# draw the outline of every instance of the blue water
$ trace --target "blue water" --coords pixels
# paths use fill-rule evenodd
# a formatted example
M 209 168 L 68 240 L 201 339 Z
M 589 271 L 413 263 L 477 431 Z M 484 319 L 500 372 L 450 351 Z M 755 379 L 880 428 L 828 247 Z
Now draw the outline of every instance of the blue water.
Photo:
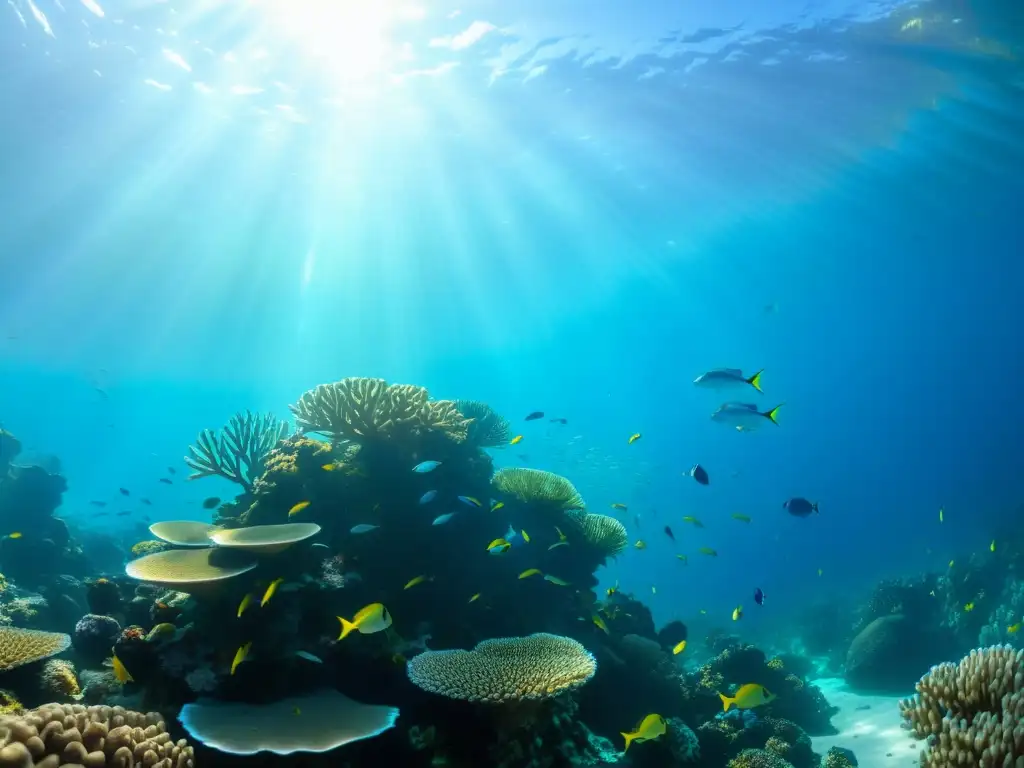
M 524 442 L 496 453 L 498 466 L 523 464 L 567 475 L 597 513 L 624 502 L 631 535 L 649 546 L 623 554 L 601 577 L 644 596 L 659 620 L 723 621 L 738 602 L 749 606 L 744 631 L 783 633 L 788 618 L 813 601 L 844 598 L 885 576 L 943 567 L 952 554 L 983 548 L 1019 515 L 1022 290 L 1024 286 L 1024 100 L 1019 11 L 1007 3 L 901 3 L 610 2 L 428 3 L 347 17 L 323 4 L 168 2 L 12 0 L 0 7 L 0 210 L 0 422 L 34 450 L 59 455 L 70 485 L 61 514 L 86 530 L 112 523 L 90 519 L 89 499 L 115 499 L 119 485 L 153 499 L 153 518 L 204 517 L 196 500 L 235 491 L 217 478 L 184 484 L 181 458 L 201 428 L 222 426 L 237 409 L 270 410 L 280 415 L 309 387 L 350 375 L 426 385 L 435 397 L 483 399 L 514 422 Z M 719 366 L 765 369 L 760 405 L 784 403 L 777 426 L 742 435 L 708 419 L 723 396 L 694 389 L 695 376 Z M 781 503 L 795 494 L 820 502 L 821 515 L 804 521 L 786 516 Z M 698 461 L 712 476 L 707 488 L 681 475 Z M 537 408 L 568 425 L 518 421 Z M 769 595 L 764 612 L 749 604 L 757 585 Z M 169 464 L 180 469 L 174 486 L 157 484 Z M 702 531 L 681 522 L 684 514 L 702 519 Z

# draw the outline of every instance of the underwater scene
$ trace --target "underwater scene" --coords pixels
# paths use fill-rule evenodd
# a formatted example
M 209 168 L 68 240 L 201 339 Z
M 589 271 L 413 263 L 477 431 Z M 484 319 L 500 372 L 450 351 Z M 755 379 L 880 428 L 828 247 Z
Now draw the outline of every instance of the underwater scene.
M 1017 0 L 465 0 L 5 0 L 0 22 L 0 768 L 554 768 L 589 765 L 628 768 L 1024 768 L 1024 466 L 1019 384 L 1024 377 L 1024 4 Z

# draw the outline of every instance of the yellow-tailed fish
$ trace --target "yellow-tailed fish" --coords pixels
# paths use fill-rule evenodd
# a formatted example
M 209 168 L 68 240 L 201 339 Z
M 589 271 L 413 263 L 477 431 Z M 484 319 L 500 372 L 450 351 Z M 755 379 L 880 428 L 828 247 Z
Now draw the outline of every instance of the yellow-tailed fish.
M 638 432 L 631 435 L 628 440 L 628 444 L 632 444 L 641 438 L 642 434 Z
M 1018 632 L 1022 625 L 1018 622 L 1007 627 L 1007 632 L 1010 634 L 1014 634 Z
M 470 603 L 474 602 L 480 598 L 481 597 L 481 593 L 476 593 L 470 597 L 468 601 L 468 603 Z
M 253 598 L 252 594 L 248 592 L 242 599 L 238 607 L 237 612 L 237 617 L 240 618 L 251 603 Z
M 115 677 L 119 682 L 123 684 L 127 682 L 134 682 L 133 678 L 116 654 L 112 651 L 112 666 Z
M 403 589 L 407 590 L 424 582 L 432 580 L 432 578 L 425 575 L 420 575 L 415 577 L 407 582 Z
M 599 615 L 595 614 L 591 617 L 594 625 L 607 634 L 611 634 L 606 624 L 602 618 Z
M 646 548 L 646 543 L 642 540 L 637 540 L 634 545 L 634 548 L 641 550 Z
M 940 507 L 939 514 L 938 512 L 939 521 L 941 524 L 944 520 L 944 508 Z
M 511 544 L 503 538 L 498 538 L 489 543 L 486 548 L 487 551 L 493 554 L 500 554 L 507 551 L 511 548 Z
M 619 588 L 619 583 L 617 579 L 615 583 L 612 587 L 609 587 L 606 591 L 606 595 L 610 596 L 616 593 Z
M 558 526 L 554 526 L 557 533 L 559 537 L 560 542 L 565 542 L 567 539 L 567 537 Z
M 491 511 L 495 511 L 499 510 L 505 506 L 505 503 L 501 501 L 497 501 L 499 502 L 494 503 L 492 507 L 491 506 Z
M 732 613 L 732 620 L 737 621 L 742 618 L 743 614 L 743 610 L 741 605 L 735 608 Z
M 542 570 L 535 568 L 531 568 L 526 570 L 519 574 L 518 578 L 521 579 L 529 578 L 529 577 L 542 574 Z
M 777 697 L 759 684 L 750 683 L 742 686 L 737 690 L 733 697 L 728 697 L 719 692 L 719 696 L 723 704 L 723 711 L 727 711 L 733 706 L 742 710 L 751 709 L 769 703 Z
M 684 516 L 682 521 L 692 524 L 698 528 L 703 528 L 704 526 L 700 520 L 695 517 L 691 516 Z
M 708 556 L 717 557 L 717 553 L 714 549 L 707 547 L 700 547 L 699 552 Z
M 519 434 L 521 435 L 517 435 L 510 440 L 510 445 L 516 445 L 520 443 L 523 439 L 523 435 Z
M 230 675 L 234 675 L 237 668 L 246 658 L 251 648 L 252 642 L 250 641 L 239 647 L 235 655 L 231 666 Z
M 351 621 L 338 616 L 341 626 L 341 632 L 338 638 L 339 642 L 354 630 L 358 630 L 361 634 L 371 634 L 388 629 L 392 623 L 392 617 L 384 605 L 380 603 L 373 603 L 366 606 L 358 612 Z
M 996 550 L 996 541 L 993 539 L 990 544 L 990 548 L 989 546 L 990 552 L 994 553 Z
M 570 583 L 550 574 L 546 574 L 544 577 L 545 580 L 558 586 L 569 586 Z
M 559 547 L 565 546 L 569 546 L 569 543 L 566 541 L 559 541 L 549 546 L 547 550 L 552 550 Z
M 261 607 L 265 606 L 270 600 L 276 592 L 279 586 L 284 583 L 284 579 L 279 577 L 271 582 L 269 586 L 268 586 L 260 603 Z
M 642 742 L 655 739 L 663 736 L 666 732 L 667 728 L 665 719 L 661 715 L 655 714 L 650 714 L 643 719 L 636 729 L 632 732 L 622 732 L 621 734 L 625 740 L 624 753 L 628 748 L 633 741 Z
M 674 655 L 678 655 L 684 651 L 687 645 L 687 640 L 682 640 L 674 646 L 673 651 L 672 651 Z
M 524 542 L 528 543 L 530 542 L 530 538 L 526 531 L 525 530 L 521 530 L 520 532 L 523 538 Z
M 744 514 L 738 513 L 733 513 L 731 516 L 732 518 L 745 523 L 750 523 L 752 518 Z
M 628 510 L 628 505 L 621 503 L 613 503 L 610 505 L 612 509 L 625 511 Z
M 973 611 L 975 607 L 975 603 L 972 601 L 965 604 L 963 609 L 965 612 L 969 612 Z
M 298 503 L 291 507 L 288 513 L 289 517 L 293 516 L 297 514 L 305 509 L 310 506 L 311 502 L 307 500 L 308 501 L 302 501 Z
M 688 564 L 688 556 L 684 554 L 676 554 L 676 557 L 685 564 Z

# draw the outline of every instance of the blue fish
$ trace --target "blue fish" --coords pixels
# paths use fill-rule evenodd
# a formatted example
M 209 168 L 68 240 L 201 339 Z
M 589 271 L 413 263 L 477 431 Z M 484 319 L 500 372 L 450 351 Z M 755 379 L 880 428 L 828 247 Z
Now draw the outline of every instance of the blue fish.
M 480 508 L 483 504 L 477 499 L 473 497 L 464 496 L 459 496 L 457 497 L 459 501 L 469 506 Z
M 510 544 L 512 548 L 517 548 L 523 546 L 526 542 L 519 533 L 515 530 L 510 523 L 508 529 L 504 536 L 505 540 Z
M 763 592 L 761 588 L 756 588 L 754 594 L 754 599 L 756 604 L 763 607 L 765 597 Z
M 437 491 L 435 490 L 430 490 L 423 494 L 419 500 L 419 504 L 427 504 L 431 502 L 435 497 L 436 499 Z
M 427 473 L 434 470 L 441 465 L 440 461 L 427 460 L 420 463 L 413 467 L 412 471 L 418 473 Z
M 433 520 L 432 525 L 442 525 L 448 522 L 455 516 L 456 512 L 452 512 L 441 515 L 437 517 Z
M 367 533 L 374 530 L 378 528 L 379 526 L 371 524 L 359 524 L 354 526 L 350 529 L 350 533 L 355 534 L 360 534 Z

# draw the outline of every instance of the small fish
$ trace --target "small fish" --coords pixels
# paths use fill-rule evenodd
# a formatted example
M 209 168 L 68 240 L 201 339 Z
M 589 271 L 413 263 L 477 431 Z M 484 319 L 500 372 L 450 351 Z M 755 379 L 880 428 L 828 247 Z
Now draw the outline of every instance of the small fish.
M 674 542 L 675 538 L 674 534 L 671 529 L 668 525 L 666 525 L 663 530 L 670 539 Z
M 445 524 L 451 520 L 455 516 L 456 512 L 450 512 L 436 517 L 432 522 L 432 525 L 436 526 Z
M 996 550 L 996 541 L 993 539 L 990 544 L 990 552 L 994 553 Z
M 525 529 L 521 529 L 520 533 L 524 541 L 524 542 L 528 543 L 530 542 L 530 538 Z
M 94 517 L 101 517 L 108 516 L 110 512 L 102 511 L 104 512 L 99 512 L 94 515 Z
M 298 706 L 294 706 L 293 709 L 293 714 L 297 716 L 301 716 L 301 710 Z
M 141 503 L 148 506 L 152 506 L 152 501 L 147 498 L 141 498 L 139 499 Z
M 524 420 L 529 421 L 540 419 L 545 415 L 543 411 L 534 411 L 527 415 Z
M 783 507 L 792 515 L 799 517 L 807 517 L 813 513 L 819 513 L 818 503 L 813 503 L 802 497 L 795 497 L 784 502 Z
M 667 727 L 665 719 L 661 715 L 655 714 L 650 714 L 644 718 L 634 732 L 622 732 L 621 734 L 625 740 L 624 752 L 627 751 L 630 745 L 633 741 L 642 742 L 656 739 L 662 736 L 666 733 Z
M 938 514 L 939 520 L 940 523 L 944 522 L 944 508 L 941 506 Z
M 120 511 L 115 514 L 115 516 L 124 516 L 131 515 L 133 511 L 127 510 L 123 510 L 125 511 Z
M 638 432 L 631 435 L 628 439 L 628 444 L 631 445 L 638 440 L 642 438 L 642 434 Z
M 124 496 L 130 496 L 130 491 L 127 489 L 123 488 L 119 488 L 119 492 Z
M 613 503 L 610 505 L 612 509 L 625 511 L 628 510 L 628 505 L 621 503 Z
M 422 495 L 419 500 L 419 504 L 423 505 L 429 503 L 435 499 L 437 495 L 437 490 L 429 490 Z
M 479 599 L 481 597 L 481 593 L 476 593 L 470 597 L 468 601 L 468 603 L 472 603 Z
M 20 532 L 15 531 L 15 532 L 8 534 L 7 538 L 16 540 L 22 538 L 23 534 Z
M 174 475 L 176 474 L 176 470 L 172 467 L 167 467 L 167 470 L 169 474 Z
M 121 684 L 128 682 L 134 682 L 133 678 L 117 655 L 112 648 L 112 665 L 115 677 Z
M 516 445 L 523 441 L 523 435 L 517 435 L 510 440 L 510 445 Z
M 95 500 L 93 500 L 89 502 L 89 503 L 94 506 L 99 507 L 105 507 L 107 506 L 107 502 Z
M 752 683 L 741 686 L 731 698 L 719 692 L 719 696 L 723 704 L 723 711 L 728 711 L 730 707 L 734 706 L 742 710 L 751 709 L 773 701 L 777 697 L 761 685 Z
M 688 556 L 684 554 L 676 554 L 676 557 L 685 564 L 688 564 Z
M 487 545 L 486 550 L 492 554 L 501 554 L 511 549 L 511 543 L 504 538 L 497 538 Z
M 955 563 L 955 560 L 951 559 L 948 564 L 949 569 L 950 568 L 953 568 Z
M 168 610 L 170 606 L 166 603 L 158 600 L 154 604 L 155 607 L 160 610 Z
M 559 547 L 565 546 L 569 546 L 569 542 L 565 541 L 559 541 L 549 546 L 548 549 L 549 551 Z
M 427 473 L 431 472 L 441 465 L 440 461 L 427 460 L 420 463 L 413 467 L 411 471 L 418 473 Z
M 551 423 L 558 423 L 564 425 L 568 424 L 567 423 L 567 419 L 565 418 L 553 418 L 548 420 Z
M 674 655 L 678 655 L 684 651 L 687 645 L 687 640 L 682 640 L 674 646 L 672 651 Z
M 732 518 L 745 523 L 750 523 L 752 519 L 748 516 L 744 514 L 738 513 L 733 513 L 731 516 Z
M 559 537 L 559 541 L 564 543 L 567 539 L 567 536 L 563 532 L 558 526 L 554 526 L 555 529 Z
M 1007 627 L 1006 631 L 1010 634 L 1016 634 L 1020 629 L 1022 625 L 1018 622 Z
M 172 485 L 173 481 L 167 478 L 161 478 L 157 481 L 159 482 L 168 485 Z
M 241 601 L 238 607 L 237 612 L 237 617 L 240 618 L 251 603 L 253 598 L 252 594 L 250 593 L 244 596 Z
M 975 607 L 975 603 L 973 601 L 966 603 L 963 608 L 964 612 L 969 612 L 973 611 Z
M 550 574 L 544 575 L 544 579 L 549 582 L 558 586 L 570 586 L 570 583 Z
M 702 388 L 714 390 L 745 389 L 750 385 L 759 392 L 763 393 L 760 385 L 760 381 L 763 371 L 762 370 L 749 377 L 744 376 L 740 369 L 722 368 L 709 371 L 697 377 L 694 381 L 694 385 Z
M 702 615 L 706 615 L 707 613 L 708 612 L 704 609 L 699 609 L 699 613 Z
M 363 534 L 378 529 L 380 526 L 372 524 L 357 524 L 350 529 L 350 534 Z
M 769 422 L 778 426 L 777 416 L 779 411 L 784 404 L 781 403 L 768 411 L 761 412 L 755 404 L 730 402 L 722 405 L 710 416 L 713 421 L 731 426 L 740 431 L 752 431 Z
M 613 595 L 618 592 L 619 588 L 619 583 L 617 579 L 615 583 L 612 587 L 609 587 L 606 591 L 607 596 L 611 597 Z
M 216 508 L 220 503 L 220 498 L 212 496 L 205 499 L 202 503 L 202 508 L 207 509 L 207 510 Z
M 288 516 L 291 517 L 306 509 L 311 505 L 311 501 L 305 500 L 297 503 L 289 509 Z
M 260 603 L 261 607 L 265 606 L 275 594 L 279 586 L 284 583 L 284 579 L 280 577 L 271 582 L 267 588 Z
M 651 585 L 651 589 L 652 595 L 656 595 L 657 594 L 657 590 L 655 585 Z
M 742 606 L 737 606 L 733 611 L 731 615 L 734 622 L 740 620 L 743 615 L 743 611 Z
M 328 472 L 332 472 L 338 468 L 338 466 L 335 462 L 331 462 L 321 465 L 321 469 Z
M 647 545 L 646 544 L 643 540 L 637 540 L 634 544 L 634 548 L 641 550 L 645 549 Z
M 528 578 L 532 576 L 538 575 L 542 575 L 542 570 L 535 568 L 531 568 L 526 570 L 519 574 L 518 579 L 523 579 Z
M 700 553 L 710 556 L 717 557 L 718 553 L 713 549 L 709 547 L 701 547 L 699 550 Z
M 820 578 L 823 574 L 823 572 L 821 568 L 820 567 L 817 571 L 817 574 Z
M 251 648 L 252 642 L 250 641 L 239 647 L 235 655 L 231 666 L 230 675 L 234 675 L 237 668 L 246 658 Z
M 498 501 L 491 506 L 491 511 L 497 511 L 505 507 L 505 503 L 502 501 Z
M 763 607 L 765 597 L 763 592 L 761 588 L 756 588 L 754 594 L 754 599 L 756 604 Z
M 598 615 L 594 614 L 592 617 L 592 621 L 594 625 L 607 634 L 611 634 L 604 620 Z
M 429 577 L 425 575 L 420 575 L 410 579 L 402 589 L 407 590 L 422 583 L 426 581 L 432 581 L 434 577 Z
M 695 517 L 691 516 L 683 516 L 683 521 L 691 524 L 698 528 L 704 528 L 703 524 L 700 520 Z
M 366 606 L 355 615 L 351 622 L 341 617 L 337 617 L 341 623 L 341 632 L 338 638 L 339 642 L 354 630 L 358 630 L 362 634 L 371 634 L 385 630 L 392 625 L 392 617 L 384 605 L 380 603 L 373 603 Z
M 458 500 L 466 505 L 479 508 L 482 507 L 482 503 L 477 498 L 468 496 L 457 496 Z
M 695 464 L 687 474 L 694 479 L 700 484 L 705 485 L 709 485 L 709 478 L 708 474 L 700 464 Z

